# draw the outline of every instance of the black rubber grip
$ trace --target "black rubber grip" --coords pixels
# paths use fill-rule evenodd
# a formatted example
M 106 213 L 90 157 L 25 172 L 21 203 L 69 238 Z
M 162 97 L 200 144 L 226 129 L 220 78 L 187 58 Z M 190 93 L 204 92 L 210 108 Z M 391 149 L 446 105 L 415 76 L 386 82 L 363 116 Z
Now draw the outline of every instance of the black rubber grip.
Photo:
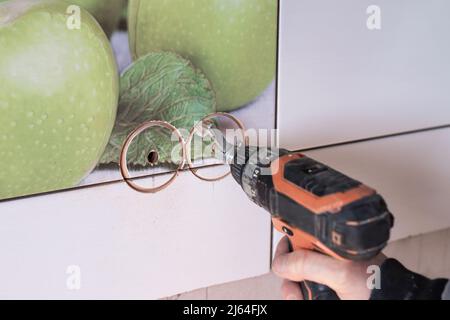
M 302 294 L 304 300 L 340 300 L 337 294 L 330 288 L 324 285 L 320 284 L 310 281 L 304 281 L 299 283 Z

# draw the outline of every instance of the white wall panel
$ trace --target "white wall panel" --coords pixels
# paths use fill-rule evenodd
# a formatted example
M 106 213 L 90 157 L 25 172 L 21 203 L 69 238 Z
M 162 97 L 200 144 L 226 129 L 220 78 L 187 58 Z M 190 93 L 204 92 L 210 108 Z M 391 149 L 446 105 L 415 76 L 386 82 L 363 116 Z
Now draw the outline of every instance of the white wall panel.
M 138 194 L 123 183 L 118 183 L 0 203 L 0 298 L 159 298 L 211 285 L 259 275 L 269 271 L 270 251 L 270 217 L 264 211 L 250 202 L 231 177 L 213 184 L 199 181 L 188 173 L 182 173 L 169 189 L 153 195 Z M 68 290 L 66 268 L 71 265 L 78 265 L 81 269 L 81 290 L 75 291 Z
M 370 0 L 344 0 L 340 1 L 326 0 L 281 0 L 281 7 L 278 99 L 279 103 L 278 124 L 281 145 L 293 149 L 306 148 L 441 125 L 450 124 L 450 45 L 448 13 L 450 9 L 450 2 L 445 0 L 381 0 L 374 2 Z M 366 23 L 369 16 L 365 10 L 374 3 L 380 8 L 381 30 L 368 30 Z

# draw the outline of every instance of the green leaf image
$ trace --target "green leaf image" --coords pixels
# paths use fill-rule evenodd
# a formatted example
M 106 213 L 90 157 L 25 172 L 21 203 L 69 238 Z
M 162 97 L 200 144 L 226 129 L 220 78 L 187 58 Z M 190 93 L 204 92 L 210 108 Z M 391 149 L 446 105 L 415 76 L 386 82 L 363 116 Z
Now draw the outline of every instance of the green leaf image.
M 120 81 L 120 98 L 116 123 L 112 135 L 100 162 L 101 164 L 118 163 L 121 149 L 124 142 L 129 133 L 144 122 L 151 120 L 165 120 L 179 129 L 190 130 L 200 119 L 216 110 L 215 94 L 210 83 L 206 77 L 187 60 L 173 53 L 167 52 L 155 52 L 147 55 L 135 61 L 122 75 Z M 150 150 L 157 150 L 159 154 L 159 163 L 171 163 L 171 153 L 178 141 L 171 141 L 170 132 L 166 129 L 152 128 L 141 133 L 130 146 L 127 156 L 129 165 L 146 166 L 148 162 L 147 158 Z

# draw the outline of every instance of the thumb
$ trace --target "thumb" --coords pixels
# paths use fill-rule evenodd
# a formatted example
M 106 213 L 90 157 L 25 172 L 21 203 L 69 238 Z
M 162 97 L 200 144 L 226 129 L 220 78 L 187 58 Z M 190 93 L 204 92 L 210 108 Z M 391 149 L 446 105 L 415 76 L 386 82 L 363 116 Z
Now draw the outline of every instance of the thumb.
M 275 257 L 272 265 L 274 273 L 283 278 L 298 282 L 299 281 L 308 280 L 326 285 L 339 292 L 340 287 L 346 283 L 347 274 L 346 269 L 346 265 L 342 262 L 322 254 L 308 250 L 299 250 L 294 252 L 281 254 Z

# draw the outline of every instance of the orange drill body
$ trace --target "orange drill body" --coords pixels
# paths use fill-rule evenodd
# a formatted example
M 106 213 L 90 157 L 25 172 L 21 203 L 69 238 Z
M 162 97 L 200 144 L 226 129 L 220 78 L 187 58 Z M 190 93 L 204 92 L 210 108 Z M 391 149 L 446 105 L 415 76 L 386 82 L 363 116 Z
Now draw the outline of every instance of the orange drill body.
M 252 201 L 269 211 L 275 228 L 289 237 L 293 250 L 304 249 L 316 250 L 340 260 L 368 260 L 378 255 L 388 242 L 393 222 L 393 216 L 388 210 L 383 198 L 373 189 L 323 164 L 298 153 L 284 150 L 266 150 L 265 160 L 270 159 L 269 163 L 259 161 L 260 152 L 258 148 L 246 147 L 245 158 L 236 158 L 235 162 L 240 160 L 241 164 L 231 164 L 233 176 L 242 187 Z M 304 294 L 317 299 L 331 297 L 330 289 L 321 285 L 309 282 L 303 284 Z

